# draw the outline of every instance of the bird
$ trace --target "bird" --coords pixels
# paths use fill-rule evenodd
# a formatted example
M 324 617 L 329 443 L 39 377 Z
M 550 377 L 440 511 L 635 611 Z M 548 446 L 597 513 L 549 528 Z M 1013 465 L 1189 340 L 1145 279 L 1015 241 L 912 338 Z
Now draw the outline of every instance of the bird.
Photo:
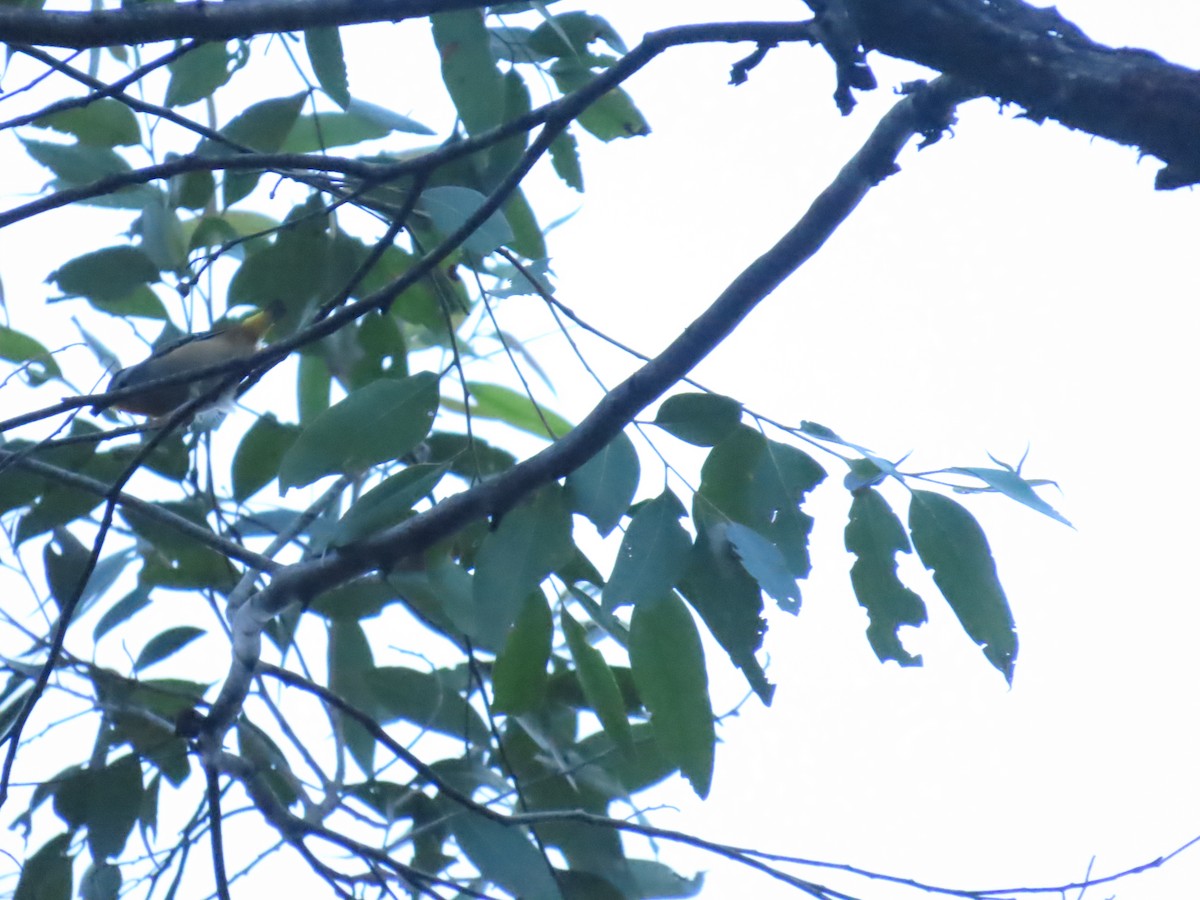
M 177 382 L 155 387 L 154 382 L 183 373 L 249 357 L 256 351 L 263 336 L 277 318 L 277 304 L 239 320 L 230 322 L 206 332 L 186 335 L 157 349 L 144 361 L 114 373 L 106 390 L 110 392 L 145 384 L 148 389 L 108 403 L 100 402 L 91 407 L 94 414 L 110 406 L 134 414 L 157 418 L 165 416 L 191 400 L 204 394 L 231 377 L 228 373 L 207 376 L 198 380 Z

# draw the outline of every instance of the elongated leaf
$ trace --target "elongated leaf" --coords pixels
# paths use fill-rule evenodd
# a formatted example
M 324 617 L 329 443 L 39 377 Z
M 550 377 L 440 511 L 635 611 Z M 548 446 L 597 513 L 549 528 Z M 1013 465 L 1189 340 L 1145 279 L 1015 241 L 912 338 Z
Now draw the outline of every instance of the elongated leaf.
M 1060 514 L 1048 503 L 1035 493 L 1032 484 L 1014 470 L 972 467 L 955 467 L 947 470 L 954 473 L 972 476 L 982 481 L 991 488 L 1045 515 L 1070 527 L 1074 527 L 1065 517 Z
M 59 111 L 36 119 L 34 125 L 73 135 L 83 144 L 101 147 L 128 146 L 140 142 L 140 130 L 134 113 L 127 105 L 115 99 L 107 97 L 95 100 L 84 106 Z
M 204 629 L 192 626 L 178 626 L 162 632 L 150 639 L 146 644 L 136 660 L 134 668 L 139 671 L 167 658 L 204 634 Z
M 660 406 L 653 422 L 681 440 L 700 446 L 714 446 L 736 428 L 741 419 L 742 405 L 732 398 L 710 393 L 685 393 L 670 396 Z
M 584 180 L 578 150 L 577 139 L 568 131 L 563 131 L 550 145 L 549 151 L 553 169 L 560 179 L 569 187 L 580 193 L 584 192 Z
M 445 473 L 445 468 L 437 465 L 421 464 L 408 467 L 386 479 L 359 498 L 336 525 L 330 542 L 336 545 L 343 545 L 403 521 L 410 513 L 413 505 L 431 492 Z
M 482 10 L 469 9 L 436 14 L 431 17 L 433 36 L 441 58 L 442 78 L 467 132 L 476 135 L 500 124 L 504 93 L 503 79 L 491 51 L 491 39 L 486 27 Z
M 572 550 L 570 513 L 558 486 L 549 486 L 539 491 L 531 501 L 516 508 L 504 516 L 497 528 L 486 536 L 477 555 L 473 592 L 479 620 L 478 633 L 493 647 L 503 647 L 509 630 L 527 598 L 551 572 L 570 559 Z
M 293 425 L 281 423 L 270 413 L 258 419 L 241 440 L 232 462 L 231 473 L 234 498 L 239 501 L 245 501 L 277 477 L 282 458 L 297 438 L 301 430 Z
M 231 57 L 225 42 L 211 42 L 200 45 L 167 66 L 171 74 L 166 93 L 166 105 L 170 107 L 186 106 L 210 96 L 218 88 L 227 83 L 232 74 Z
M 372 715 L 377 699 L 376 691 L 368 681 L 368 677 L 375 669 L 372 652 L 362 626 L 356 621 L 335 618 L 329 625 L 328 662 L 329 688 L 341 698 L 363 712 Z M 334 710 L 333 715 L 339 719 L 348 749 L 357 764 L 368 776 L 374 772 L 375 739 L 362 725 L 350 716 Z
M 493 706 L 496 711 L 514 714 L 532 711 L 540 706 L 544 697 L 547 683 L 547 664 L 552 650 L 553 624 L 549 605 L 543 593 L 535 590 L 527 596 L 523 608 L 507 638 L 503 650 L 497 657 L 493 666 L 492 679 L 494 698 Z
M 330 98 L 345 110 L 350 101 L 347 72 L 339 30 L 335 27 L 308 30 L 304 32 L 305 47 L 318 82 Z
M 428 188 L 421 195 L 417 208 L 429 217 L 436 229 L 444 236 L 448 236 L 458 230 L 483 204 L 486 198 L 479 191 L 457 185 L 445 185 Z M 513 231 L 502 212 L 494 212 L 461 244 L 466 250 L 479 256 L 485 256 L 513 239 Z
M 49 377 L 61 377 L 61 371 L 53 357 L 44 345 L 25 333 L 0 325 L 0 359 L 21 363 L 29 363 L 28 371 L 39 380 Z
M 568 476 L 566 483 L 574 511 L 581 513 L 591 521 L 602 536 L 607 536 L 618 523 L 627 510 L 635 495 L 640 475 L 640 467 L 636 450 L 628 437 L 622 432 L 585 464 Z
M 500 421 L 540 438 L 561 437 L 573 427 L 567 420 L 539 404 L 535 406 L 528 396 L 499 385 L 471 382 L 467 384 L 474 402 L 473 415 Z
M 71 838 L 70 834 L 61 834 L 50 839 L 25 861 L 15 888 L 14 900 L 70 900 L 73 886 L 72 859 L 68 854 Z
M 452 812 L 448 817 L 455 838 L 462 851 L 486 879 L 517 897 L 541 900 L 561 900 L 562 896 L 546 860 L 521 828 L 507 826 L 461 808 L 451 808 Z
M 70 185 L 89 184 L 110 175 L 131 171 L 131 166 L 123 157 L 106 147 L 96 147 L 84 144 L 60 144 L 22 139 L 21 144 L 30 157 L 40 164 L 50 169 L 57 178 Z
M 438 378 L 433 373 L 423 372 L 406 378 L 375 381 L 356 391 L 320 414 L 304 429 L 284 455 L 278 472 L 281 490 L 309 484 L 321 477 L 336 472 L 347 473 L 364 471 L 375 464 L 404 456 L 429 433 L 438 405 Z
M 364 673 L 365 681 L 372 691 L 381 722 L 385 723 L 399 719 L 409 722 L 423 729 L 427 729 L 475 743 L 486 742 L 488 730 L 479 715 L 457 692 L 452 690 L 435 674 L 398 666 L 380 666 Z
M 918 595 L 902 584 L 897 575 L 896 553 L 911 553 L 911 547 L 902 523 L 877 491 L 867 488 L 855 493 L 845 531 L 845 547 L 857 557 L 850 571 L 851 582 L 858 601 L 868 612 L 870 623 L 867 629 L 868 640 L 880 661 L 891 659 L 903 666 L 919 666 L 922 658 L 910 654 L 899 641 L 898 630 L 902 625 L 919 626 L 927 619 L 925 604 Z
M 998 578 L 993 558 L 984 533 L 972 515 L 954 500 L 929 491 L 914 491 L 909 510 L 909 526 L 915 548 L 923 564 L 932 571 L 934 580 L 970 638 L 980 645 L 986 658 L 1000 671 L 1011 685 L 1018 646 L 1016 631 L 1009 605 Z
M 87 785 L 87 821 L 89 849 L 94 859 L 101 860 L 120 855 L 137 819 L 142 799 L 143 785 L 141 767 L 136 755 L 129 754 L 90 774 Z
M 657 745 L 668 759 L 678 766 L 698 796 L 705 798 L 711 785 L 716 739 L 703 650 L 698 630 L 685 604 L 673 592 L 657 598 L 640 602 L 634 609 L 630 627 L 630 658 L 634 679 L 640 696 L 651 713 L 651 723 Z
M 615 744 L 626 752 L 633 752 L 633 740 L 622 694 L 612 670 L 599 650 L 589 644 L 585 630 L 564 608 L 561 613 L 562 626 L 571 655 L 575 663 L 577 675 L 588 703 L 595 712 L 605 730 L 613 739 Z
M 779 603 L 780 607 L 790 612 L 798 611 L 800 603 L 800 592 L 795 578 L 787 567 L 787 563 L 779 549 L 774 543 L 751 528 L 735 522 L 728 524 L 724 530 L 724 535 L 731 545 L 736 556 L 744 568 L 758 583 L 765 592 Z
M 699 614 L 712 634 L 726 651 L 730 659 L 743 673 L 751 687 L 765 705 L 770 705 L 774 689 L 756 658 L 767 627 L 763 614 L 763 604 L 759 585 L 734 558 L 727 542 L 709 534 L 702 529 L 692 547 L 688 569 L 680 585 L 680 590 Z
M 49 276 L 64 294 L 71 296 L 83 296 L 102 301 L 119 300 L 139 286 L 159 281 L 159 269 L 142 250 L 126 246 L 114 246 L 84 254 L 66 263 Z
M 641 505 L 624 535 L 611 576 L 603 590 L 602 601 L 604 611 L 611 612 L 623 605 L 636 603 L 664 594 L 674 587 L 688 566 L 691 538 L 678 521 L 686 511 L 672 492 L 668 491 L 653 500 Z

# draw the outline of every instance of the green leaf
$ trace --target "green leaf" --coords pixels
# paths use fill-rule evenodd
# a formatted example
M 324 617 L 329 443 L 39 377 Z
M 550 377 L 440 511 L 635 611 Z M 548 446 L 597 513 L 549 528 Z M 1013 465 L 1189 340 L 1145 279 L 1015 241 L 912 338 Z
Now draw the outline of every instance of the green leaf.
M 136 755 L 131 754 L 122 757 L 98 771 L 89 773 L 87 781 L 87 836 L 89 849 L 94 859 L 101 860 L 120 855 L 137 820 L 142 798 L 143 785 L 141 767 Z
M 86 871 L 80 884 L 80 900 L 117 900 L 122 885 L 122 881 L 119 867 L 104 861 L 93 861 Z
M 730 434 L 740 423 L 743 405 L 731 398 L 713 393 L 684 393 L 670 396 L 659 407 L 654 423 L 678 438 L 694 445 L 712 447 Z
M 283 752 L 267 733 L 242 716 L 235 725 L 238 753 L 253 767 L 256 778 L 261 780 L 283 807 L 290 806 L 298 800 L 300 795 L 297 779 Z
M 328 660 L 329 688 L 350 705 L 369 715 L 377 701 L 376 691 L 368 682 L 368 677 L 375 668 L 371 649 L 361 625 L 356 620 L 334 619 L 329 626 Z M 363 726 L 350 715 L 334 710 L 333 715 L 340 723 L 347 747 L 359 767 L 369 776 L 374 772 L 375 739 Z
M 747 526 L 734 522 L 724 527 L 724 535 L 744 569 L 757 581 L 760 587 L 786 611 L 796 613 L 800 605 L 800 593 L 795 578 L 787 567 L 787 563 L 779 549 L 774 543 Z M 716 531 L 716 525 L 710 531 Z
M 273 414 L 269 413 L 260 417 L 244 435 L 235 453 L 231 466 L 233 497 L 239 502 L 244 502 L 276 478 L 283 458 L 300 433 L 300 429 L 294 425 L 280 423 Z
M 373 692 L 375 709 L 382 725 L 397 720 L 404 720 L 419 727 L 478 744 L 487 743 L 488 730 L 478 713 L 455 691 L 451 689 L 438 675 L 397 666 L 380 666 L 365 673 L 365 682 Z
M 176 626 L 156 635 L 148 641 L 139 655 L 134 665 L 135 671 L 140 671 L 169 657 L 205 633 L 202 628 L 191 626 Z
M 826 476 L 822 467 L 800 450 L 765 438 L 761 433 L 745 426 L 739 426 L 715 446 L 702 467 L 702 481 L 693 503 L 693 517 L 701 524 L 727 519 L 746 525 L 773 542 L 780 550 L 795 578 L 805 578 L 810 569 L 807 541 L 813 520 L 798 508 L 807 493 Z
M 428 464 L 411 465 L 389 477 L 359 498 L 336 525 L 330 540 L 334 546 L 343 546 L 365 536 L 375 533 L 402 521 L 411 514 L 413 505 L 432 491 L 446 472 L 443 466 Z
M 294 126 L 299 112 L 308 96 L 302 92 L 291 96 L 269 99 L 251 105 L 223 126 L 220 130 L 221 134 L 231 141 L 257 151 L 270 153 L 278 151 Z M 205 138 L 197 148 L 197 155 L 219 155 L 231 152 L 227 145 Z
M 232 74 L 231 57 L 225 42 L 215 42 L 201 45 L 167 66 L 171 74 L 165 97 L 165 104 L 169 107 L 182 107 L 211 96 L 214 91 L 228 82 Z
M 572 520 L 561 490 L 554 484 L 538 491 L 531 500 L 507 513 L 496 528 L 485 537 L 476 557 L 473 593 L 479 619 L 479 634 L 493 648 L 504 646 L 509 630 L 529 596 L 550 573 L 570 559 L 572 551 Z
M 605 731 L 612 737 L 615 744 L 628 754 L 633 752 L 633 740 L 622 694 L 615 677 L 602 653 L 588 642 L 585 629 L 563 608 L 560 615 L 563 630 L 576 670 L 577 675 L 589 705 L 596 713 Z
M 150 605 L 149 588 L 142 586 L 138 586 L 106 611 L 93 628 L 93 641 L 97 641 L 115 627 L 131 618 L 138 612 Z
M 858 601 L 868 612 L 870 623 L 867 629 L 868 639 L 880 662 L 891 659 L 903 666 L 921 665 L 921 657 L 910 654 L 899 641 L 898 630 L 901 625 L 919 626 L 927 620 L 926 609 L 920 597 L 902 584 L 897 575 L 896 554 L 912 552 L 903 524 L 876 490 L 866 488 L 855 493 L 845 531 L 845 548 L 858 557 L 850 570 L 851 583 Z
M 970 638 L 982 647 L 985 656 L 1011 685 L 1018 646 L 1015 626 L 1007 600 L 999 581 L 985 534 L 973 516 L 954 500 L 929 491 L 913 491 L 909 511 L 909 527 L 914 545 L 923 564 L 932 571 L 934 580 Z
M 587 55 L 589 45 L 596 40 L 602 40 L 613 50 L 622 54 L 628 52 L 624 42 L 612 26 L 602 17 L 582 12 L 568 12 L 554 15 L 533 30 L 528 39 L 528 45 L 531 49 L 548 57 Z
M 447 817 L 455 838 L 463 853 L 485 878 L 513 895 L 530 900 L 559 900 L 562 896 L 547 861 L 526 835 L 524 829 L 505 825 L 459 807 L 448 807 Z
M 403 379 L 381 379 L 351 393 L 341 401 L 318 415 L 303 430 L 285 454 L 280 465 L 279 477 L 281 490 L 307 485 L 328 474 L 361 472 L 379 463 L 404 456 L 428 434 L 438 406 L 438 378 L 432 373 L 422 372 Z
M 622 432 L 583 465 L 567 477 L 566 484 L 573 510 L 587 517 L 602 536 L 607 536 L 619 522 L 633 500 L 640 477 L 640 467 L 637 453 L 631 440 Z
M 293 96 L 266 100 L 252 105 L 220 129 L 221 133 L 234 144 L 265 153 L 277 152 L 294 126 L 300 110 L 308 95 L 302 92 Z M 230 206 L 252 193 L 262 173 L 252 171 L 242 172 L 227 172 L 224 177 L 223 194 L 225 206 Z M 224 155 L 233 152 L 233 148 L 222 143 L 205 138 L 198 145 L 196 153 L 202 156 Z
M 141 136 L 135 115 L 127 105 L 113 98 L 107 97 L 95 100 L 84 106 L 67 109 L 42 116 L 34 121 L 34 125 L 73 135 L 82 144 L 99 147 L 129 146 L 139 143 Z
M 622 88 L 613 88 L 598 98 L 577 117 L 578 124 L 601 141 L 608 142 L 616 139 L 650 134 L 650 127 L 627 93 Z M 592 81 L 593 75 L 584 62 L 574 57 L 562 57 L 552 64 L 550 71 L 561 91 L 566 94 L 576 91 Z
M 704 887 L 704 873 L 700 872 L 692 878 L 687 878 L 678 874 L 664 864 L 655 860 L 629 859 L 627 864 L 636 886 L 635 896 L 649 898 L 688 898 L 698 896 Z
M 329 97 L 343 109 L 347 108 L 350 101 L 347 72 L 339 29 L 334 27 L 305 30 L 304 37 L 306 50 L 318 82 Z
M 24 862 L 13 896 L 14 900 L 70 900 L 73 886 L 72 860 L 68 853 L 71 839 L 69 834 L 61 834 L 50 839 Z
M 692 547 L 688 570 L 678 588 L 696 610 L 731 660 L 743 673 L 751 687 L 765 705 L 770 705 L 774 691 L 755 655 L 761 647 L 766 628 L 760 586 L 735 559 L 728 543 L 702 529 Z
M 180 272 L 187 266 L 187 251 L 181 223 L 175 210 L 169 206 L 166 196 L 160 192 L 156 192 L 146 198 L 140 220 L 135 224 L 136 232 L 142 237 L 140 248 L 158 270 Z
M 603 590 L 602 603 L 604 611 L 611 612 L 623 605 L 636 603 L 662 595 L 674 587 L 687 568 L 692 540 L 678 521 L 687 512 L 669 489 L 657 498 L 640 505 L 623 537 L 611 575 Z
M 49 169 L 67 185 L 83 185 L 98 181 L 108 176 L 130 171 L 131 167 L 127 161 L 109 148 L 95 147 L 83 144 L 60 144 L 29 140 L 21 140 L 22 146 L 32 159 Z
M 478 191 L 457 185 L 443 185 L 426 189 L 421 195 L 416 208 L 428 217 L 441 235 L 448 236 L 458 230 L 486 201 L 486 197 Z M 481 257 L 513 240 L 513 232 L 503 213 L 498 211 L 493 213 L 461 244 L 466 250 Z
M 533 711 L 540 706 L 545 695 L 547 680 L 547 665 L 552 648 L 553 624 L 549 605 L 542 591 L 535 590 L 527 596 L 523 607 L 506 639 L 503 649 L 497 656 L 492 670 L 493 707 L 498 713 L 517 714 Z
M 84 254 L 66 263 L 48 276 L 67 296 L 83 296 L 104 302 L 120 300 L 136 288 L 159 281 L 159 269 L 143 251 L 127 246 L 115 246 Z
M 491 51 L 490 36 L 485 26 L 483 10 L 465 9 L 431 15 L 433 37 L 441 59 L 442 78 L 468 134 L 477 135 L 500 124 L 504 95 L 504 82 Z
M 703 650 L 698 630 L 685 604 L 673 592 L 642 602 L 635 607 L 630 624 L 630 662 L 638 692 L 651 714 L 651 723 L 657 745 L 668 759 L 678 766 L 700 798 L 706 797 L 711 786 L 716 738 Z
M 385 137 L 394 131 L 414 134 L 431 135 L 435 132 L 427 126 L 385 108 L 353 98 L 345 111 L 299 116 L 281 149 L 286 152 L 307 153 L 335 147 L 352 145 Z
M 499 385 L 469 382 L 468 387 L 473 400 L 472 415 L 482 418 L 497 420 L 537 437 L 555 439 L 564 435 L 573 427 L 567 420 L 540 404 L 535 404 L 527 395 Z
M 523 191 L 518 187 L 511 194 L 501 210 L 512 236 L 504 243 L 520 256 L 535 260 L 544 260 L 547 255 L 545 236 L 536 216 Z
M 39 342 L 27 334 L 0 324 L 0 359 L 18 363 L 29 363 L 28 371 L 39 382 L 49 377 L 61 377 L 61 371 L 50 352 Z
M 973 476 L 984 482 L 988 487 L 1005 495 L 1045 515 L 1070 527 L 1075 527 L 1043 499 L 1035 493 L 1031 482 L 1025 479 L 1016 470 L 972 467 L 954 467 L 946 470 L 952 473 Z
M 553 169 L 560 179 L 568 186 L 580 193 L 584 192 L 584 181 L 576 138 L 568 131 L 563 131 L 552 142 L 549 148 L 549 152 Z

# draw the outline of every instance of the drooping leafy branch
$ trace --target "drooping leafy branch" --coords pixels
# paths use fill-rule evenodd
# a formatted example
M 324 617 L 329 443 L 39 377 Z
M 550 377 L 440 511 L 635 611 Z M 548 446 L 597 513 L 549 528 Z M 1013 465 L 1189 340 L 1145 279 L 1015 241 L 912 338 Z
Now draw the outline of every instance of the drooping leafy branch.
M 630 853 L 620 833 L 682 841 L 734 858 L 815 897 L 849 896 L 765 863 L 762 856 L 611 816 L 613 805 L 641 812 L 641 792 L 677 772 L 703 797 L 713 781 L 719 721 L 709 695 L 702 626 L 768 704 L 774 689 L 759 659 L 765 625 L 763 594 L 795 614 L 810 561 L 804 499 L 827 475 L 805 446 L 846 463 L 853 591 L 870 615 L 869 642 L 880 659 L 915 665 L 899 630 L 925 621 L 925 602 L 898 577 L 897 556 L 915 550 L 970 638 L 1011 682 L 1017 651 L 1015 627 L 983 532 L 964 506 L 929 487 L 998 492 L 1063 521 L 1016 466 L 912 473 L 815 423 L 786 427 L 712 392 L 671 395 L 641 428 L 706 449 L 695 490 L 664 461 L 664 485 L 648 492 L 630 427 L 818 249 L 874 185 L 896 172 L 896 156 L 915 134 L 936 142 L 961 101 L 986 94 L 1023 102 L 1003 81 L 1044 39 L 1063 43 L 1059 66 L 1096 49 L 1065 23 L 1004 2 L 977 11 L 975 26 L 994 39 L 997 59 L 945 60 L 946 77 L 912 86 L 795 226 L 575 425 L 537 402 L 518 366 L 533 356 L 502 324 L 504 296 L 539 295 L 556 310 L 544 233 L 521 186 L 543 156 L 568 188 L 582 190 L 579 129 L 607 141 L 649 130 L 622 83 L 672 46 L 752 41 L 758 49 L 733 66 L 736 83 L 782 41 L 817 44 L 836 61 L 836 103 L 849 113 L 855 91 L 875 87 L 866 52 L 874 46 L 921 59 L 942 39 L 920 16 L 967 15 L 957 4 L 812 3 L 814 21 L 681 26 L 652 33 L 630 50 L 605 20 L 582 12 L 523 19 L 515 7 L 488 18 L 473 4 L 251 2 L 236 4 L 150 4 L 83 14 L 0 9 L 0 40 L 89 92 L 10 119 L 4 128 L 49 128 L 68 142 L 22 137 L 22 149 L 56 176 L 46 195 L 0 214 L 0 228 L 74 204 L 101 202 L 131 211 L 133 239 L 72 258 L 50 280 L 95 317 L 168 319 L 155 285 L 174 282 L 185 324 L 241 304 L 284 307 L 277 335 L 254 357 L 184 372 L 156 384 L 247 381 L 296 357 L 297 414 L 262 415 L 233 448 L 227 432 L 181 431 L 221 384 L 205 389 L 131 447 L 128 427 L 103 431 L 78 409 L 132 393 L 85 394 L 0 423 L 7 433 L 68 415 L 60 432 L 9 441 L 0 455 L 0 503 L 18 569 L 34 584 L 25 548 L 41 545 L 45 590 L 58 616 L 48 640 L 4 610 L 37 663 L 7 663 L 0 715 L 11 768 L 42 693 L 90 701 L 100 732 L 90 753 L 31 792 L 24 826 L 48 798 L 64 828 L 28 858 L 18 891 L 71 880 L 71 859 L 88 853 L 88 892 L 112 897 L 136 865 L 120 859 L 134 826 L 153 831 L 163 782 L 181 789 L 197 759 L 205 781 L 182 845 L 188 849 L 207 820 L 218 896 L 228 896 L 237 876 L 224 817 L 232 791 L 339 896 L 375 889 L 488 896 L 488 884 L 515 896 L 690 896 L 702 883 Z M 336 25 L 428 15 L 459 129 L 436 148 L 391 149 L 396 135 L 432 133 L 415 121 L 353 100 Z M 219 126 L 178 112 L 225 89 L 255 46 L 242 37 L 301 27 L 312 80 L 305 91 L 256 103 Z M 102 609 L 91 640 L 129 631 L 164 594 L 205 599 L 218 624 L 174 620 L 130 657 L 67 652 L 68 627 L 92 607 Z M 117 79 L 104 80 L 38 48 L 164 39 L 196 39 Z M 4 327 L 0 353 L 30 385 L 67 381 L 59 361 L 29 334 Z M 203 646 L 205 662 L 232 660 L 220 684 L 145 675 Z M 483 438 L 492 420 L 549 442 L 524 460 Z M 172 158 L 142 136 L 144 125 L 168 123 L 194 144 Z M 621 545 L 607 576 L 592 563 L 582 523 Z M 498 345 L 517 373 L 509 383 L 482 381 L 477 363 Z M 181 879 L 187 852 L 148 859 L 140 870 L 149 894 L 172 866 Z M 266 172 L 302 195 L 285 217 L 258 212 L 287 201 L 257 187 Z M 890 509 L 883 482 L 910 489 L 907 524 Z M 374 139 L 389 148 L 360 158 L 327 154 Z M 259 492 L 273 482 L 301 502 L 267 502 Z M 121 148 L 148 149 L 153 163 L 134 168 Z M 376 754 L 408 766 L 410 778 L 398 781 Z M 1158 120 L 1152 114 L 1123 135 L 1136 142 Z M 1183 149 L 1162 145 L 1177 178 Z M 529 84 L 541 82 L 550 98 L 535 108 Z M 396 664 L 395 654 L 420 654 L 424 667 Z M 1030 103 L 1035 115 L 1071 114 Z

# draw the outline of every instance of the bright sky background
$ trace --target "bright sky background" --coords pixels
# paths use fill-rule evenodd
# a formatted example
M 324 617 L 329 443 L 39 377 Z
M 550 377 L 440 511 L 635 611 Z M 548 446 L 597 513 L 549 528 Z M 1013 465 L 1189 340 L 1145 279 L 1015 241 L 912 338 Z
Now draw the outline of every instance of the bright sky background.
M 769 711 L 752 699 L 721 726 L 713 795 L 698 804 L 680 782 L 654 823 L 737 845 L 843 863 L 958 888 L 1056 884 L 1112 872 L 1151 860 L 1200 833 L 1195 636 L 1200 626 L 1195 567 L 1200 491 L 1190 469 L 1197 378 L 1194 252 L 1199 201 L 1193 191 L 1153 192 L 1154 160 L 1051 123 L 1039 127 L 984 99 L 963 107 L 954 138 L 901 158 L 902 172 L 874 191 L 819 255 L 762 305 L 732 339 L 697 370 L 697 379 L 780 421 L 815 420 L 891 459 L 914 451 L 906 470 L 988 464 L 986 452 L 1015 464 L 1029 447 L 1026 474 L 1060 482 L 1045 497 L 1077 526 L 1075 531 L 998 497 L 965 499 L 987 532 L 1022 642 L 1012 690 L 965 636 L 917 561 L 904 560 L 901 576 L 926 600 L 932 621 L 905 641 L 925 658 L 924 669 L 879 665 L 865 640 L 866 617 L 851 594 L 841 536 L 848 504 L 838 460 L 821 458 L 831 477 L 812 497 L 814 570 L 798 618 L 773 612 L 766 646 L 778 691 Z M 728 87 L 728 67 L 748 46 L 672 49 L 627 85 L 655 133 L 604 147 L 583 139 L 586 189 L 579 212 L 550 238 L 560 298 L 591 321 L 645 351 L 655 353 L 800 215 L 894 101 L 889 88 L 920 73 L 872 56 L 881 87 L 844 120 L 832 105 L 833 67 L 819 50 L 791 46 L 773 51 L 744 86 Z M 1200 66 L 1200 11 L 1176 2 L 1061 1 L 1058 9 L 1097 40 L 1151 49 L 1176 62 Z M 594 5 L 632 45 L 643 31 L 679 22 L 804 16 L 802 4 L 764 1 Z M 0 233 L 0 257 L 14 325 L 22 327 L 22 298 L 47 296 L 39 281 L 66 257 L 53 247 L 44 265 L 18 266 L 61 219 Z M 666 858 L 710 871 L 705 897 L 797 897 L 794 890 L 706 855 L 672 852 Z M 1085 896 L 1172 900 L 1200 881 L 1200 846 L 1166 868 Z M 404 78 L 381 79 L 369 64 L 351 71 L 352 92 L 438 126 Z M 743 699 L 745 681 L 710 647 L 715 706 L 726 711 Z M 915 894 L 808 870 L 799 874 L 875 900 Z M 577 417 L 595 400 L 590 386 L 559 397 L 559 409 Z M 548 210 L 572 211 L 580 202 L 542 177 Z M 405 72 L 429 76 L 432 52 L 400 62 Z M 559 359 L 549 339 L 536 347 L 544 365 Z M 592 348 L 616 381 L 619 358 Z

